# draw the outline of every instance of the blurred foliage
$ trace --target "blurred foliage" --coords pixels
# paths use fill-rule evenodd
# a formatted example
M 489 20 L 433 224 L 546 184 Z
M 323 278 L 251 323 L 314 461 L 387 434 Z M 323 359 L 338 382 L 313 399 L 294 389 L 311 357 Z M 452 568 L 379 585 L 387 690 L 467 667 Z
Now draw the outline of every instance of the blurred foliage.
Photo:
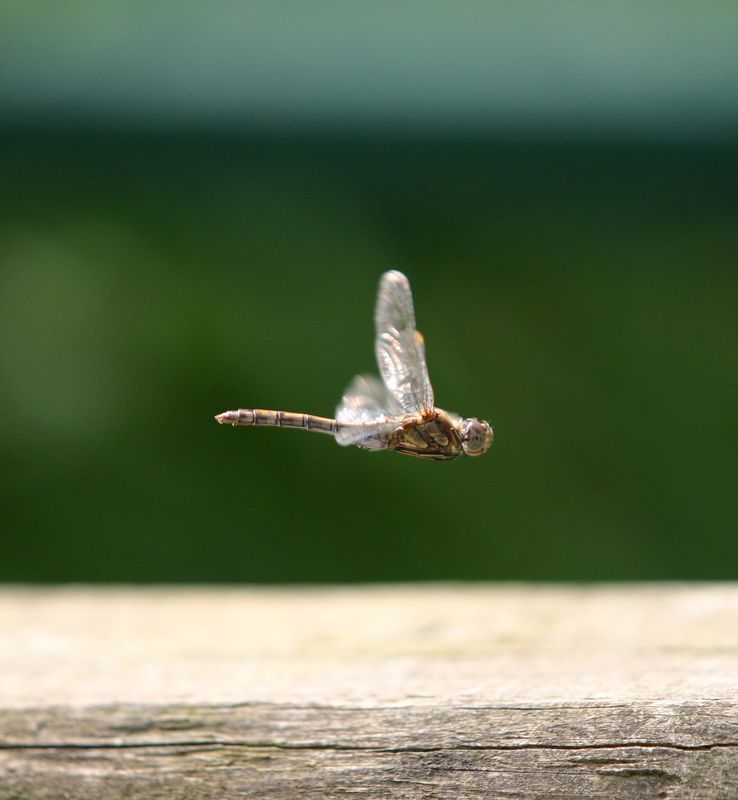
M 6 129 L 0 143 L 0 443 L 5 474 L 0 485 L 1 579 L 20 581 L 348 581 L 447 578 L 570 579 L 735 578 L 738 350 L 735 337 L 738 148 L 726 145 L 509 142 L 486 138 L 154 134 Z M 436 463 L 336 446 L 329 438 L 298 432 L 219 428 L 212 414 L 241 405 L 330 414 L 353 374 L 373 370 L 372 313 L 378 277 L 387 268 L 403 269 L 411 279 L 439 406 L 492 420 L 497 442 L 483 459 Z

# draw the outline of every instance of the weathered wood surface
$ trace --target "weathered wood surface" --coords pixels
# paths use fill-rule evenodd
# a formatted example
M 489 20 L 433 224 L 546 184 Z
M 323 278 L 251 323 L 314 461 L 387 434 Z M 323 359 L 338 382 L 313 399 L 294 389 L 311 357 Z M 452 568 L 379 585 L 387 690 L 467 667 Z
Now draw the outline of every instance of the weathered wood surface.
M 242 589 L 180 588 L 12 588 L 0 590 L 0 796 L 1 800 L 141 798 L 383 798 L 459 800 L 463 798 L 725 800 L 738 799 L 738 585 L 662 585 L 573 587 L 436 585 L 358 588 Z

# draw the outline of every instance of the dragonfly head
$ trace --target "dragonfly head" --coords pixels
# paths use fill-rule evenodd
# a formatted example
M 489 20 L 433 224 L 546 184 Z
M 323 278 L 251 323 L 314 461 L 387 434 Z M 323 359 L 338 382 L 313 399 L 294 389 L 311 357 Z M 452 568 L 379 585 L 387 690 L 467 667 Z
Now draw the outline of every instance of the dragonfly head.
M 463 421 L 463 425 L 462 446 L 465 454 L 469 456 L 478 456 L 483 454 L 493 442 L 493 431 L 490 425 L 485 421 L 480 421 L 475 418 L 468 418 Z

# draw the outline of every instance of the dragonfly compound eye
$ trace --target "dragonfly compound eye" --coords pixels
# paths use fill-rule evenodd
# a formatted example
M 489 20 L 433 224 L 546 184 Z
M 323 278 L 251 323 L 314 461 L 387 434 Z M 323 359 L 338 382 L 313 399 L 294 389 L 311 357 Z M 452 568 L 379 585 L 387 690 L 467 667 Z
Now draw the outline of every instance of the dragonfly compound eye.
M 488 448 L 492 442 L 493 438 L 493 433 L 491 428 L 488 423 L 472 418 L 465 421 L 465 433 L 462 445 L 465 453 L 470 456 L 475 456 L 483 454 Z

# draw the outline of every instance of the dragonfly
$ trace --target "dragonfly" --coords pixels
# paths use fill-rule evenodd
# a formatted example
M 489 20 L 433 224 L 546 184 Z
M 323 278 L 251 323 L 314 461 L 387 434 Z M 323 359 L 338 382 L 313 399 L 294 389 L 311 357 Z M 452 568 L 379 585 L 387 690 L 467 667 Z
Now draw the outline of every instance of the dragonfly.
M 333 436 L 340 446 L 354 445 L 370 451 L 393 450 L 399 453 L 430 460 L 451 460 L 461 455 L 478 456 L 486 452 L 493 440 L 493 430 L 488 422 L 474 418 L 462 418 L 457 414 L 436 407 L 426 364 L 424 338 L 417 329 L 411 288 L 407 277 L 395 269 L 382 274 L 375 311 L 375 351 L 381 380 L 371 375 L 357 375 L 345 392 L 333 418 L 279 410 L 241 409 L 226 411 L 214 417 L 219 423 L 239 426 L 280 427 L 319 432 Z

